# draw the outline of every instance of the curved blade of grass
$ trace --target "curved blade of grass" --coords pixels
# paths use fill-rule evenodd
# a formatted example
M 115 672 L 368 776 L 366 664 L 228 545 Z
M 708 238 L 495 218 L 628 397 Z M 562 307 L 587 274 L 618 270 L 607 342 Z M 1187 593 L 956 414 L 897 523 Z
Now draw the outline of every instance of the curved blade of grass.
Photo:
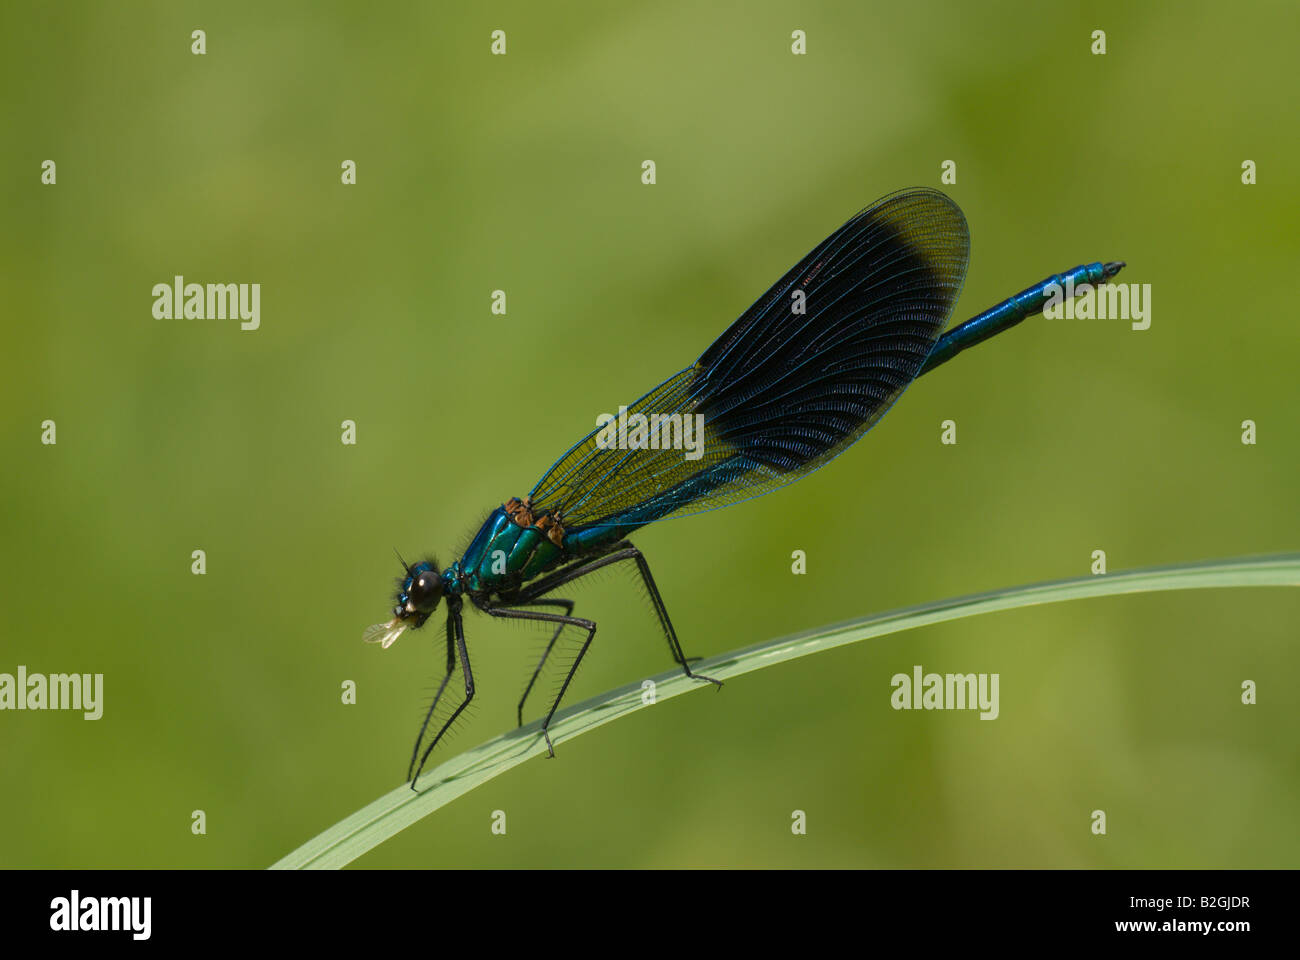
M 1117 594 L 1224 587 L 1300 585 L 1300 553 L 1268 557 L 1205 562 L 1056 581 L 960 597 L 879 614 L 758 644 L 702 661 L 693 667 L 699 672 L 723 680 L 846 644 L 950 620 L 1020 607 Z M 403 784 L 328 829 L 273 865 L 272 869 L 336 869 L 346 865 L 410 825 L 485 782 L 546 751 L 536 722 L 495 738 L 450 759 L 425 774 L 421 782 L 428 785 L 417 794 Z M 642 708 L 640 681 L 605 693 L 557 713 L 550 728 L 552 739 L 559 744 Z M 656 702 L 712 685 L 696 683 L 675 670 L 654 677 Z

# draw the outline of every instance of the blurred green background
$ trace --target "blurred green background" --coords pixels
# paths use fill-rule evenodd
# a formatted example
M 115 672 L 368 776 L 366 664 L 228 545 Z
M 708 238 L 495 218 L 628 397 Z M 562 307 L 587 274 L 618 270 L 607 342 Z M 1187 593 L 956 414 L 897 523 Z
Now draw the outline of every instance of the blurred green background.
M 919 382 L 871 435 L 832 466 L 767 498 L 639 533 L 688 653 L 710 655 L 824 623 L 957 594 L 1088 573 L 1092 550 L 1105 549 L 1110 570 L 1299 549 L 1293 273 L 1300 254 L 1295 4 L 960 3 L 500 4 L 100 4 L 7 3 L 0 15 L 4 333 L 0 415 L 0 671 L 103 672 L 104 718 L 49 712 L 0 713 L 0 866 L 264 866 L 400 782 L 426 699 L 440 673 L 441 618 L 386 651 L 362 645 L 359 632 L 389 609 L 394 548 L 447 561 L 492 507 L 524 492 L 595 419 L 685 366 L 772 281 L 857 209 L 905 185 L 943 186 L 966 210 L 974 249 L 957 322 L 1050 273 L 1093 259 L 1127 259 L 1122 281 L 1153 284 L 1151 329 L 1134 333 L 1125 321 L 1033 321 Z M 1300 863 L 1296 591 L 1222 591 L 1109 599 L 976 618 L 809 657 L 638 713 L 493 781 L 376 849 L 359 866 L 1293 867 Z M 570 703 L 671 666 L 632 576 L 614 573 L 574 594 L 601 629 Z M 542 634 L 473 614 L 466 625 L 480 694 L 442 759 L 508 728 Z M 912 669 L 1001 674 L 1001 717 L 891 710 L 889 677 Z M 261 330 L 242 333 L 234 321 L 153 319 L 151 287 L 173 278 L 262 284 Z M 1239 705 L 1242 680 L 1259 682 L 1259 705 Z M 491 30 L 507 31 L 507 56 L 489 55 Z M 808 836 L 791 836 L 791 810 L 807 811 Z M 941 447 L 938 425 L 951 417 L 960 442 Z M 1095 808 L 1109 815 L 1106 838 L 1088 831 Z M 808 575 L 790 574 L 793 549 L 808 552 Z M 791 30 L 807 31 L 807 55 L 790 54 Z M 1089 53 L 1092 30 L 1107 31 L 1107 55 Z M 355 447 L 339 442 L 344 418 L 359 424 Z M 191 55 L 191 30 L 206 30 L 207 55 Z M 1245 418 L 1258 422 L 1258 445 L 1239 442 Z M 44 419 L 57 421 L 57 446 L 39 443 Z M 640 184 L 642 160 L 657 161 L 657 185 Z M 207 575 L 190 574 L 192 550 L 207 551 Z M 190 834 L 193 809 L 207 811 L 207 835 Z M 942 161 L 957 162 L 957 185 L 939 184 Z M 45 159 L 57 161 L 57 186 L 39 183 Z M 1258 163 L 1258 185 L 1240 183 L 1244 159 Z M 357 185 L 339 183 L 343 160 L 357 162 Z M 358 684 L 357 705 L 339 703 L 343 680 Z M 488 830 L 495 809 L 507 811 L 507 836 Z M 496 288 L 508 293 L 506 316 L 488 310 Z

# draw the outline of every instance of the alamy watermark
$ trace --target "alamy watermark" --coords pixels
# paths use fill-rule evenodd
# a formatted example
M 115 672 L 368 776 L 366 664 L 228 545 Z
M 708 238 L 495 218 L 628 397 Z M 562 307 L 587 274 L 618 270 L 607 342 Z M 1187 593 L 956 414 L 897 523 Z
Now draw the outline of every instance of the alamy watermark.
M 704 414 L 654 414 L 628 413 L 627 406 L 620 406 L 617 416 L 602 412 L 596 419 L 596 444 L 599 449 L 680 449 L 685 451 L 684 459 L 692 461 L 703 457 Z
M 1119 319 L 1132 321 L 1131 325 L 1133 330 L 1147 330 L 1151 325 L 1151 283 L 1129 283 L 1074 284 L 1072 277 L 1067 277 L 1065 286 L 1055 283 L 1047 286 L 1048 299 L 1043 308 L 1043 315 L 1048 319 Z
M 18 665 L 16 675 L 0 672 L 0 710 L 81 710 L 86 720 L 98 720 L 103 714 L 103 674 L 28 674 L 25 665 Z
M 155 319 L 241 319 L 240 328 L 246 331 L 257 330 L 260 325 L 260 283 L 211 283 L 205 284 L 185 283 L 182 275 L 176 275 L 171 283 L 156 283 L 151 290 L 154 298 L 152 314 Z
M 130 931 L 134 940 L 148 940 L 151 935 L 151 897 L 83 897 L 78 890 L 72 889 L 69 897 L 57 897 L 51 900 L 50 930 L 58 932 L 99 931 Z
M 898 673 L 891 678 L 891 686 L 895 689 L 891 696 L 891 706 L 896 710 L 918 709 L 935 710 L 980 710 L 980 719 L 995 720 L 999 714 L 999 674 L 952 674 L 924 673 L 920 664 L 914 666 L 912 674 Z

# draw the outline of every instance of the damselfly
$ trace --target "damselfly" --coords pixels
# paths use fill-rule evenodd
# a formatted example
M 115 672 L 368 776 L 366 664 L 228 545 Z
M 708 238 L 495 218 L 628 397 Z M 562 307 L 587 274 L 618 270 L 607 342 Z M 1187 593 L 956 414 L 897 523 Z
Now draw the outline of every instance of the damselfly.
M 596 633 L 596 622 L 573 616 L 574 602 L 554 595 L 562 587 L 612 564 L 635 564 L 674 659 L 688 677 L 721 686 L 720 681 L 693 672 L 680 643 L 644 555 L 626 538 L 645 524 L 733 504 L 771 492 L 815 470 L 839 455 L 877 422 L 912 381 L 968 348 L 1040 312 L 1050 298 L 1108 280 L 1124 263 L 1092 263 L 1049 277 L 941 335 L 962 287 L 969 256 L 968 224 L 956 203 L 939 191 L 919 187 L 888 195 L 853 217 L 814 249 L 749 308 L 694 362 L 583 438 L 559 459 L 524 498 L 511 498 L 490 514 L 462 557 L 443 570 L 432 560 L 404 566 L 391 621 L 369 627 L 363 638 L 388 648 L 407 628 L 420 628 L 445 598 L 446 671 L 419 731 L 408 769 L 412 789 L 431 752 L 476 693 L 461 617 L 465 599 L 491 617 L 545 622 L 556 627 L 517 707 L 520 726 L 526 700 L 561 632 L 569 626 L 586 635 L 540 728 L 553 757 L 549 725 Z M 455 671 L 459 657 L 465 695 L 421 752 L 435 710 Z

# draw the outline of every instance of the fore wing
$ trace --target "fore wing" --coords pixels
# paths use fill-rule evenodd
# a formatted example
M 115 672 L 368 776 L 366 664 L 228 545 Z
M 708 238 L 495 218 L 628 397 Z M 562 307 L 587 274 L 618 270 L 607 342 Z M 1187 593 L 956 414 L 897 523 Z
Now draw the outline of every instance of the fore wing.
M 724 332 L 694 363 L 627 408 L 627 429 L 621 438 L 599 428 L 573 446 L 542 478 L 531 493 L 533 509 L 557 512 L 566 527 L 636 525 L 711 509 L 765 494 L 826 464 L 870 429 L 918 374 L 960 295 L 969 256 L 969 233 L 961 209 L 940 191 L 918 188 L 890 194 L 856 215 L 807 255 Z M 699 442 L 698 459 L 686 456 L 694 451 L 671 445 L 673 437 Z M 685 435 L 687 417 L 703 424 L 703 436 Z M 645 417 L 646 437 L 637 435 L 638 416 Z

